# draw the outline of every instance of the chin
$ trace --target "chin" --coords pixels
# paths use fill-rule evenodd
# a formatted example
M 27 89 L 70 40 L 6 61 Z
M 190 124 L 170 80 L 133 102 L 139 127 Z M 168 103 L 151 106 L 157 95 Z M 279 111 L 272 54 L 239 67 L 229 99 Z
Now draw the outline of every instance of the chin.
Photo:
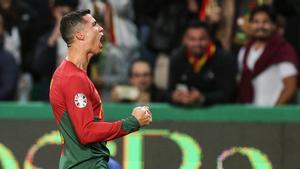
M 269 36 L 256 36 L 255 39 L 259 41 L 264 41 L 268 40 Z
M 95 55 L 96 55 L 102 52 L 102 48 L 98 48 L 100 49 L 96 49 L 93 53 Z

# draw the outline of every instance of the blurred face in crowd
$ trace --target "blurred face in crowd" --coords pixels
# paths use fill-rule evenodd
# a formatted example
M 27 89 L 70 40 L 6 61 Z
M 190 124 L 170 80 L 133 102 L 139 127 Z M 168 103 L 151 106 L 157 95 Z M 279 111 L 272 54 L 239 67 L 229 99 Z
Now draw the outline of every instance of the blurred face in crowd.
M 12 0 L 0 0 L 0 7 L 5 10 L 8 10 L 11 6 Z
M 152 81 L 151 68 L 149 64 L 144 62 L 137 62 L 132 65 L 132 66 L 130 78 L 129 80 L 131 85 L 138 88 L 141 91 L 147 91 L 150 87 L 152 83 Z
M 101 52 L 103 46 L 102 43 L 102 39 L 104 34 L 103 32 L 103 28 L 99 25 L 97 23 L 95 19 L 89 14 L 86 15 L 82 17 L 85 22 L 83 30 L 81 31 L 82 35 L 81 39 L 85 44 L 86 48 L 88 51 L 88 52 L 93 54 L 97 54 L 100 52 Z
M 256 39 L 261 40 L 265 40 L 270 37 L 275 30 L 276 28 L 275 24 L 271 21 L 270 17 L 264 12 L 259 12 L 254 15 L 252 20 L 250 22 L 250 32 L 252 36 Z
M 202 28 L 188 28 L 184 36 L 183 41 L 184 46 L 186 47 L 188 51 L 195 55 L 200 55 L 204 53 L 207 49 L 210 42 L 210 38 L 208 33 L 206 29 Z

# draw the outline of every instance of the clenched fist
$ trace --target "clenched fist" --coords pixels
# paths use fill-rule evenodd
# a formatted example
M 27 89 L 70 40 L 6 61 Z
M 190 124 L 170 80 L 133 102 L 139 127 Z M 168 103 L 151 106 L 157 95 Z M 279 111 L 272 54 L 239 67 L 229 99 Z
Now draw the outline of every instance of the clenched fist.
M 145 106 L 140 106 L 135 108 L 134 108 L 132 112 L 132 115 L 136 118 L 142 128 L 143 127 L 149 125 L 152 121 L 152 114 L 149 109 L 149 107 Z

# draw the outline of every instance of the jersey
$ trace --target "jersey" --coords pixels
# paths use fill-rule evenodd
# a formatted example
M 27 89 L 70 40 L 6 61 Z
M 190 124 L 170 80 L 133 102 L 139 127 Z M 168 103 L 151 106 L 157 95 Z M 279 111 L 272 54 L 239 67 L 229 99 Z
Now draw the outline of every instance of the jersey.
M 63 140 L 61 157 L 59 164 L 59 169 L 89 169 L 108 168 L 109 151 L 106 146 L 106 142 L 108 141 L 128 134 L 139 129 L 139 124 L 135 117 L 131 116 L 125 119 L 113 122 L 104 122 L 104 113 L 100 96 L 92 82 L 88 77 L 86 72 L 80 69 L 70 61 L 64 60 L 60 66 L 56 70 L 52 78 L 49 95 L 51 104 L 57 125 Z

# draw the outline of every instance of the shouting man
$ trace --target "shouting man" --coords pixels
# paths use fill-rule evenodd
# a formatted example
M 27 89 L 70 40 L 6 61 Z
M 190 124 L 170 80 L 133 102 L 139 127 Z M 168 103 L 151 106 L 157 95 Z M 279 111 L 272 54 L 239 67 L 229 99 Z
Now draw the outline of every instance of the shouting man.
M 91 57 L 100 52 L 102 48 L 101 40 L 103 36 L 103 28 L 97 24 L 96 20 L 91 16 L 89 10 L 70 12 L 64 16 L 61 21 L 60 30 L 62 37 L 68 46 L 68 50 L 66 58 L 56 70 L 52 78 L 50 89 L 50 100 L 57 124 L 64 141 L 63 148 L 59 165 L 60 169 L 84 169 L 88 168 L 92 169 L 108 169 L 109 151 L 106 146 L 105 142 L 128 134 L 139 129 L 141 127 L 148 125 L 152 120 L 151 113 L 147 107 L 137 107 L 132 111 L 132 115 L 128 118 L 113 122 L 105 122 L 103 109 L 101 99 L 95 87 L 88 77 L 86 70 Z

